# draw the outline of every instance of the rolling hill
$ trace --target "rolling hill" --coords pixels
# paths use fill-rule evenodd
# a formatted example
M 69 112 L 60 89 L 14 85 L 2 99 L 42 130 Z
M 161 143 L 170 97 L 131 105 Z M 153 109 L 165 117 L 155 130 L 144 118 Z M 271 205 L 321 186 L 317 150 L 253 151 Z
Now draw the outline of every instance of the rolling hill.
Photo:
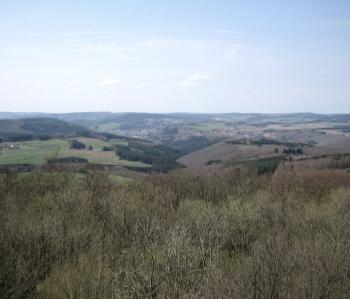
M 65 136 L 72 135 L 79 133 L 88 133 L 89 130 L 80 126 L 66 122 L 61 120 L 50 118 L 25 118 L 23 119 L 6 119 L 0 120 L 0 138 L 5 139 L 24 139 L 22 140 L 30 139 L 36 137 L 53 136 L 57 136 L 61 135 Z

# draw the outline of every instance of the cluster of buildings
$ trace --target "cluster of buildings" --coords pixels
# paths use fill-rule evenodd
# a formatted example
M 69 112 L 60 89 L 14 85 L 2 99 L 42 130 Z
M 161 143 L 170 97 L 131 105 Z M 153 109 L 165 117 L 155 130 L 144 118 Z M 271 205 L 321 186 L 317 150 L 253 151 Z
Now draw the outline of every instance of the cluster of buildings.
M 9 144 L 8 147 L 8 149 L 13 150 L 19 150 L 21 146 L 20 144 Z
M 18 150 L 22 149 L 21 148 L 21 144 L 8 144 L 0 146 L 0 151 Z

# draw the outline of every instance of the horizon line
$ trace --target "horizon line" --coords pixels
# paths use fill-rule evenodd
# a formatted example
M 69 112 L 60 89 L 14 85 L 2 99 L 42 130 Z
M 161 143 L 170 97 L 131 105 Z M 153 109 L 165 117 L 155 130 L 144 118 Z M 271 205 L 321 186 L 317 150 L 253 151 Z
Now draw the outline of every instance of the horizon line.
M 51 112 L 35 111 L 31 112 L 25 111 L 0 111 L 0 114 L 6 114 L 4 113 L 13 114 L 71 114 L 81 114 L 98 113 L 103 114 L 101 113 L 116 114 L 156 114 L 160 115 L 179 114 L 191 114 L 214 115 L 218 115 L 239 114 L 247 114 L 270 115 L 280 115 L 303 114 L 326 115 L 349 115 L 350 112 L 331 112 L 327 113 L 313 112 L 307 111 L 303 112 L 297 111 L 299 112 L 188 112 L 184 111 L 168 112 L 155 112 L 137 111 L 139 112 L 131 111 L 101 111 L 95 110 L 97 111 L 81 111 L 59 112 Z

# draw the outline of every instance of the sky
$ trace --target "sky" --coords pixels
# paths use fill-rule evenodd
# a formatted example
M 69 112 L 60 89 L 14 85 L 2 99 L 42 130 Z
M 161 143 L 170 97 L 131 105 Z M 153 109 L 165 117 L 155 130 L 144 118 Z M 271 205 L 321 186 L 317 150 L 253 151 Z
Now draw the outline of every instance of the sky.
M 247 112 L 270 113 L 306 112 L 325 113 L 350 113 L 350 0 L 295 0 L 291 1 L 271 0 L 109 0 L 54 0 L 0 0 L 0 111 L 27 112 L 69 112 L 92 111 L 131 112 L 201 112 Z

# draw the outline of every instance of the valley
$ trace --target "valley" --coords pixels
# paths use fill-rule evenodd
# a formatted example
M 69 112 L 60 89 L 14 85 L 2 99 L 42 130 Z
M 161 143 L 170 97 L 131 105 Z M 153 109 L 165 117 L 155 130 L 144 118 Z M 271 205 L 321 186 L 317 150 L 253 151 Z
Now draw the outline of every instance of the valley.
M 138 173 L 165 172 L 180 168 L 188 168 L 194 171 L 214 171 L 218 169 L 243 167 L 253 161 L 274 158 L 286 160 L 290 163 L 324 158 L 350 153 L 350 115 L 286 114 L 272 115 L 254 114 L 168 114 L 124 113 L 78 113 L 74 114 L 27 114 L 25 119 L 22 114 L 5 114 L 8 118 L 0 121 L 0 166 L 21 164 L 42 165 L 56 159 L 56 165 L 64 162 L 65 166 L 78 163 L 77 157 L 82 164 L 113 166 L 119 166 L 118 170 Z M 70 145 L 75 141 L 82 144 L 82 148 L 75 149 Z

